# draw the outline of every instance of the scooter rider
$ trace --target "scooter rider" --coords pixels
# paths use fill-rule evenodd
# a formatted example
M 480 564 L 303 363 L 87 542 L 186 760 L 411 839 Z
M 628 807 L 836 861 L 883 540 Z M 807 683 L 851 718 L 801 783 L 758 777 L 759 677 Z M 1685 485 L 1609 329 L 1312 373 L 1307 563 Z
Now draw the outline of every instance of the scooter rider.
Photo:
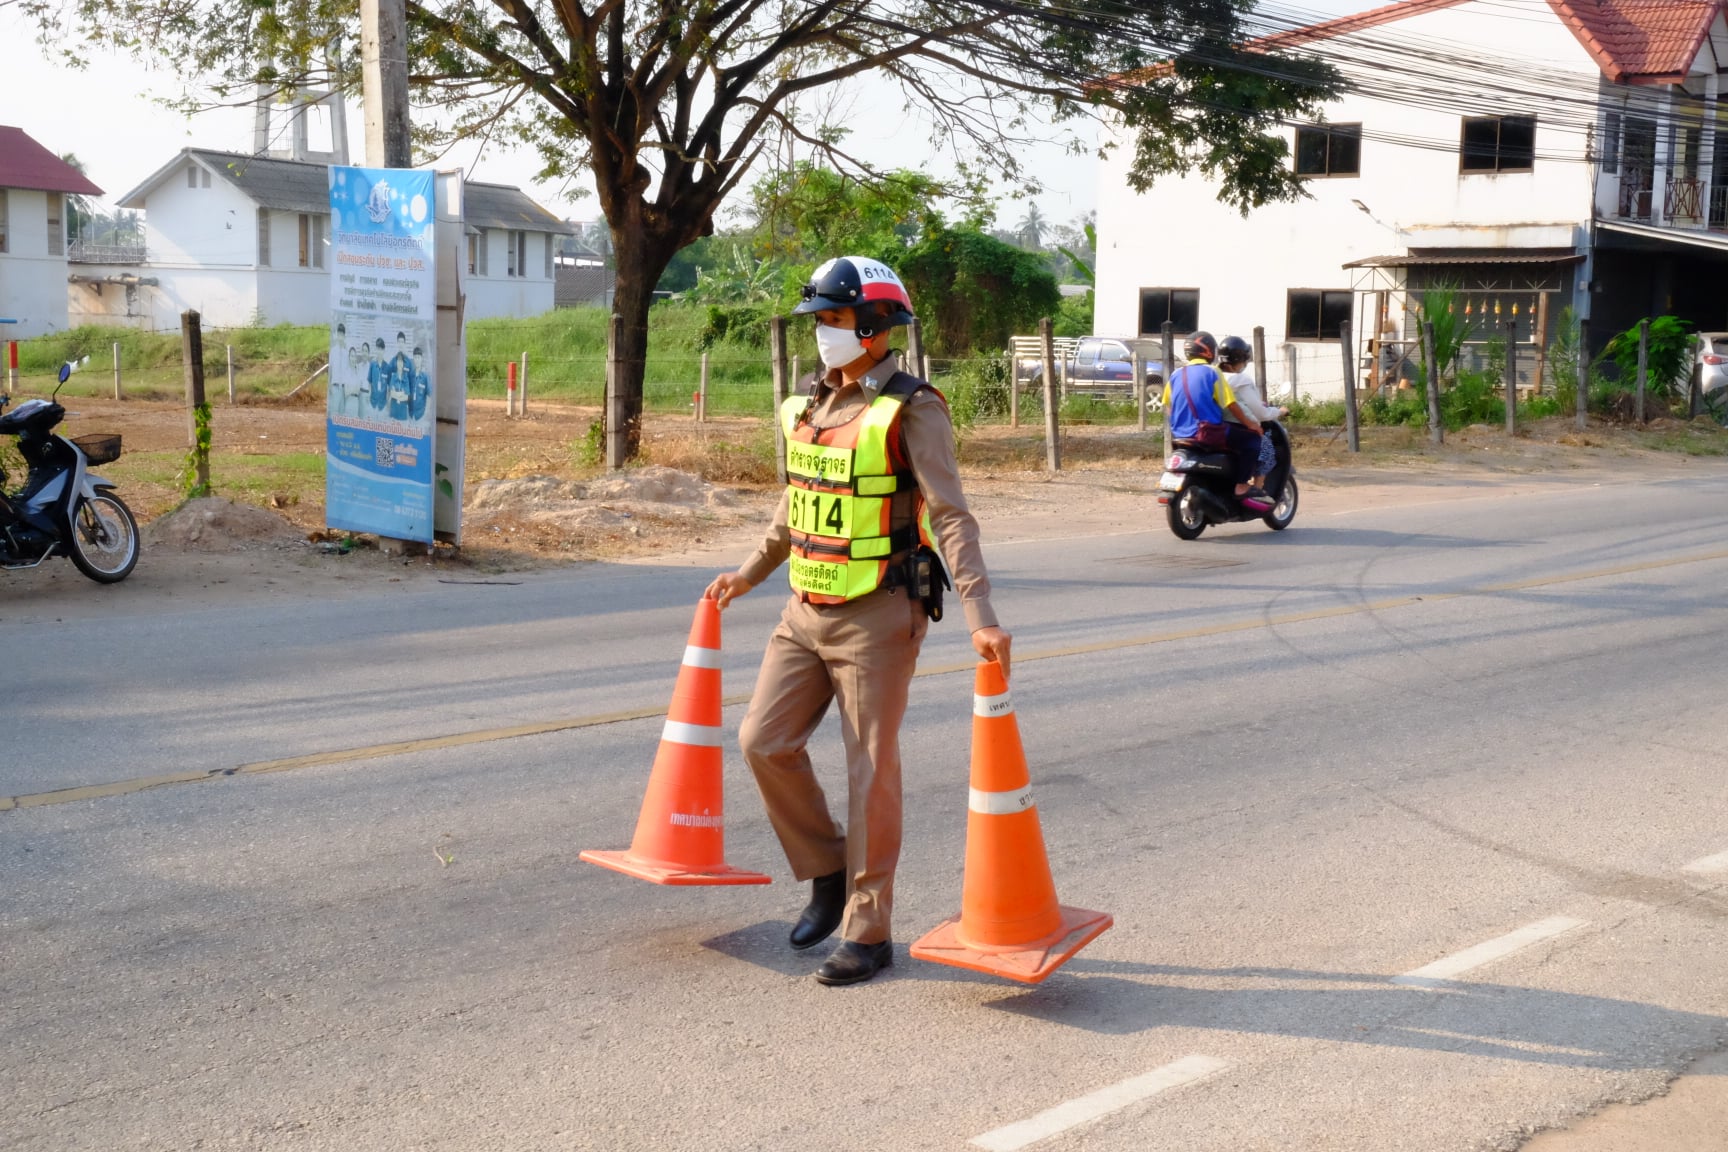
M 1207 449 L 1230 453 L 1234 464 L 1235 495 L 1254 512 L 1269 511 L 1272 504 L 1251 494 L 1248 481 L 1253 475 L 1260 455 L 1263 430 L 1258 420 L 1242 409 L 1224 376 L 1212 365 L 1218 354 L 1218 344 L 1210 332 L 1198 331 L 1189 336 L 1185 349 L 1187 363 L 1174 371 L 1165 386 L 1163 398 L 1173 441 L 1192 441 Z M 1226 421 L 1226 410 L 1237 418 L 1235 423 Z
M 1267 405 L 1254 371 L 1248 370 L 1253 361 L 1252 350 L 1247 341 L 1237 336 L 1226 336 L 1218 345 L 1218 368 L 1222 371 L 1238 405 L 1250 416 L 1263 425 L 1267 421 L 1283 419 L 1289 409 Z M 1272 438 L 1263 434 L 1254 476 L 1251 481 L 1251 489 L 1264 492 L 1264 481 L 1276 465 L 1276 453 Z M 1240 423 L 1233 411 L 1226 411 L 1226 421 Z

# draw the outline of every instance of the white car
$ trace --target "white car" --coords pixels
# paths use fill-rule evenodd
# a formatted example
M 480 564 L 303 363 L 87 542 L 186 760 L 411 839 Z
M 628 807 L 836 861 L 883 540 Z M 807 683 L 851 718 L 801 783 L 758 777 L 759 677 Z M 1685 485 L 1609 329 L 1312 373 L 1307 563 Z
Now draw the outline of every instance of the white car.
M 1728 332 L 1696 333 L 1696 366 L 1701 392 L 1706 397 L 1728 387 Z

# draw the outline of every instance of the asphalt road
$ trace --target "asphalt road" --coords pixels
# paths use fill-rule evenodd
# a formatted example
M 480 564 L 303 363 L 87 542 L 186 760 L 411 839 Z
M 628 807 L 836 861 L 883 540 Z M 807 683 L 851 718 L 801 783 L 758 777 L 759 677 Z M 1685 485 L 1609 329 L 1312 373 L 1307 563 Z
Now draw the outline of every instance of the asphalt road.
M 593 567 L 504 586 L 444 586 L 330 602 L 11 623 L 5 703 L 0 795 L 15 796 L 520 724 L 574 723 L 552 731 L 0 812 L 0 1148 L 915 1149 L 1503 1149 L 1605 1101 L 1647 1096 L 1696 1055 L 1728 1044 L 1728 783 L 1722 757 L 1728 473 L 1709 471 L 1684 482 L 1555 485 L 1535 496 L 1465 491 L 1424 506 L 1307 513 L 1284 535 L 1243 525 L 1185 545 L 1161 530 L 989 548 L 1000 611 L 1017 636 L 1014 695 L 1058 890 L 1065 902 L 1112 912 L 1117 925 L 1036 989 L 908 959 L 864 987 L 823 989 L 783 936 L 800 903 L 734 749 L 728 754 L 728 857 L 776 876 L 769 888 L 658 889 L 578 862 L 580 850 L 627 843 L 703 571 L 677 565 Z M 933 630 L 907 723 L 907 830 L 895 916 L 902 945 L 958 910 L 967 792 L 970 651 L 957 618 Z M 726 614 L 726 689 L 744 693 L 781 597 L 760 589 Z M 831 723 L 817 737 L 832 782 L 839 740 Z M 645 719 L 581 724 L 623 710 Z

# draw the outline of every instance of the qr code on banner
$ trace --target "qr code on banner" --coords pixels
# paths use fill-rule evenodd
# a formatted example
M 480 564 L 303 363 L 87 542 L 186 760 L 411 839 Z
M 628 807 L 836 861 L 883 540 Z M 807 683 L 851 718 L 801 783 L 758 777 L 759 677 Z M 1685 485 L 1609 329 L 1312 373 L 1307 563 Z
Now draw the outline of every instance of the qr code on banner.
M 395 463 L 395 441 L 381 437 L 375 440 L 375 461 L 378 466 L 385 467 L 393 467 Z

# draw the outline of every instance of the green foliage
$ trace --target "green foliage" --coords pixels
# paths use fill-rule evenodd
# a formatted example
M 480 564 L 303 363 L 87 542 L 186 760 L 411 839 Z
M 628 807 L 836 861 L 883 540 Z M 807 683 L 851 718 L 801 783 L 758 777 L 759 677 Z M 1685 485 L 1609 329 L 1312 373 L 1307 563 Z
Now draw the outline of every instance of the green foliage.
M 1666 398 L 1682 395 L 1693 366 L 1694 340 L 1689 322 L 1670 315 L 1649 320 L 1646 341 L 1647 387 L 1649 395 Z M 1612 338 L 1605 349 L 1605 356 L 1613 360 L 1619 370 L 1619 381 L 1622 391 L 1636 390 L 1638 354 L 1640 338 L 1639 326 L 1635 325 Z
M 898 255 L 916 241 L 932 211 L 932 203 L 946 194 L 946 188 L 923 173 L 902 169 L 888 174 L 878 182 L 867 182 L 806 160 L 787 170 L 776 171 L 753 186 L 751 194 L 755 227 L 752 236 L 758 256 L 797 263 L 818 262 L 842 254 L 869 256 L 895 267 Z
M 756 260 L 745 243 L 736 241 L 718 253 L 720 257 L 713 266 L 697 268 L 696 282 L 685 294 L 686 301 L 700 305 L 736 306 L 743 305 L 766 305 L 775 299 L 782 290 L 783 277 L 780 265 L 772 260 Z
M 1454 288 L 1444 286 L 1423 291 L 1419 308 L 1419 320 L 1432 325 L 1436 369 L 1439 380 L 1443 383 L 1454 378 L 1467 334 L 1467 325 L 1457 306 L 1459 296 Z M 1420 354 L 1416 361 L 1421 364 L 1423 358 Z
M 201 472 L 207 477 L 212 438 L 212 410 L 210 403 L 206 402 L 193 407 L 194 438 L 185 458 L 182 470 L 178 478 L 179 485 L 188 500 L 213 495 L 214 487 L 210 482 L 200 482 L 199 476 Z
M 954 355 L 973 350 L 996 351 L 1006 347 L 1011 334 L 1032 330 L 1039 318 L 1054 315 L 1062 303 L 1055 279 L 1040 256 L 1025 252 L 990 236 L 974 225 L 962 224 L 950 227 L 933 217 L 920 241 L 901 258 L 897 269 L 913 297 L 914 307 L 923 321 L 927 343 L 934 351 Z
M 1360 423 L 1366 425 L 1423 427 L 1427 421 L 1426 395 L 1421 389 L 1409 388 L 1374 393 L 1361 403 L 1359 410 Z
M 1452 388 L 1441 391 L 1440 402 L 1442 419 L 1447 429 L 1455 431 L 1471 424 L 1504 422 L 1505 416 L 1505 403 L 1498 391 L 1502 371 L 1496 367 L 1481 371 L 1460 371 Z
M 947 398 L 957 446 L 962 446 L 978 423 L 1000 421 L 1007 417 L 1009 410 L 1009 379 L 1007 362 L 993 357 L 966 360 L 954 365 L 939 386 Z
M 573 464 L 580 469 L 590 469 L 599 467 L 604 460 L 605 444 L 605 432 L 603 420 L 593 420 L 582 437 L 571 442 L 571 456 Z
M 1060 337 L 1075 337 L 1093 334 L 1095 306 L 1095 292 L 1089 291 L 1082 295 L 1062 297 L 1054 322 L 1054 335 Z

